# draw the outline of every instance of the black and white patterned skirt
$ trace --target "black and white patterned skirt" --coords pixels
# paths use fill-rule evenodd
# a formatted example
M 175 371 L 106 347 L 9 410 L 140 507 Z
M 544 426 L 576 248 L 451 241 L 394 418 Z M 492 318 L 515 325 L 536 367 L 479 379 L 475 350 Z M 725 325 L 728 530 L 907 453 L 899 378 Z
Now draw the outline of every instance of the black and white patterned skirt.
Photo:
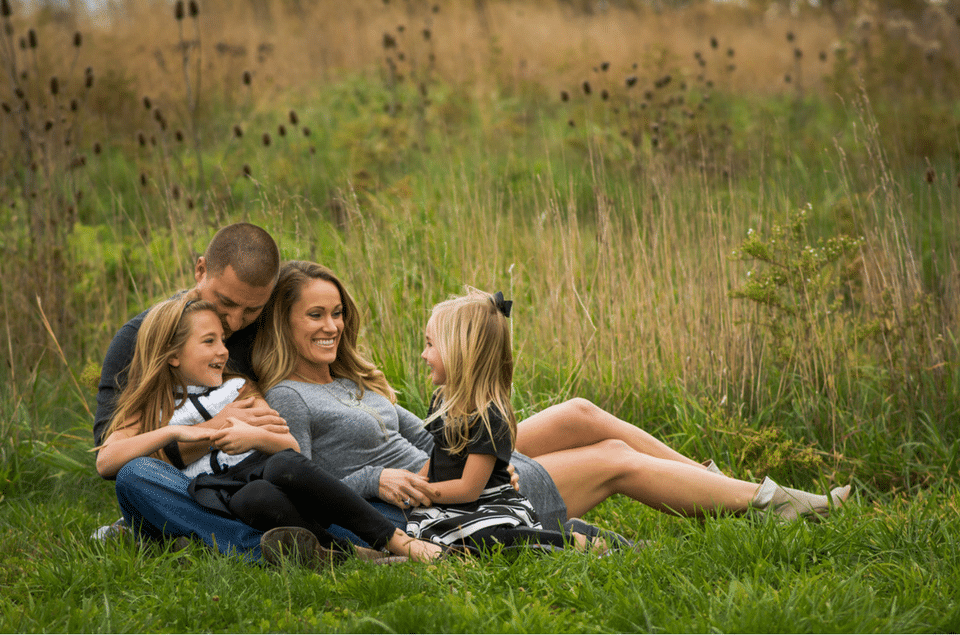
M 484 490 L 476 502 L 471 503 L 434 506 L 417 508 L 408 513 L 407 533 L 424 540 L 428 540 L 445 545 L 451 545 L 462 541 L 478 531 L 494 527 L 530 527 L 536 529 L 541 528 L 537 514 L 530 502 L 507 484 Z

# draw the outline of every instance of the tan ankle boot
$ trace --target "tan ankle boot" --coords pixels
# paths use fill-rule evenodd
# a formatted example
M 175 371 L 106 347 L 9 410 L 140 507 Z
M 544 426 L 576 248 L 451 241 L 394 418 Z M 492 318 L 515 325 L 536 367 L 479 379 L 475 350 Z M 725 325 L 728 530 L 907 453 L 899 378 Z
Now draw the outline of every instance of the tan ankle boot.
M 808 518 L 825 517 L 829 514 L 831 506 L 840 507 L 850 494 L 850 485 L 832 490 L 830 496 L 818 495 L 790 488 L 785 488 L 778 485 L 770 478 L 766 476 L 759 487 L 751 504 L 753 508 L 762 510 L 766 513 L 777 515 L 780 520 L 787 521 L 802 517 Z

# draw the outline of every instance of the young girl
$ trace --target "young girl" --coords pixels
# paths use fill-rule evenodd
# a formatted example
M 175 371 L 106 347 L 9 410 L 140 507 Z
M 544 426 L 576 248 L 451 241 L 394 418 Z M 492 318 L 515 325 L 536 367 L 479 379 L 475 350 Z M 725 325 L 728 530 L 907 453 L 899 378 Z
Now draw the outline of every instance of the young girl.
M 493 296 L 472 289 L 467 295 L 436 305 L 426 326 L 426 346 L 421 356 L 430 368 L 432 383 L 439 387 L 432 398 L 425 426 L 435 439 L 429 460 L 420 471 L 437 491 L 433 506 L 416 508 L 408 516 L 407 532 L 414 536 L 450 546 L 483 547 L 498 543 L 506 545 L 536 543 L 563 547 L 571 539 L 562 532 L 542 530 L 533 505 L 512 486 L 508 466 L 515 445 L 517 424 L 510 402 L 513 365 L 508 319 L 512 304 L 499 292 Z M 586 536 L 574 532 L 573 538 L 580 548 L 585 545 Z
M 251 396 L 261 399 L 252 383 L 241 377 L 223 377 L 228 358 L 221 321 L 213 305 L 190 294 L 159 303 L 149 312 L 139 331 L 125 389 L 118 398 L 116 412 L 107 430 L 95 464 L 103 477 L 114 477 L 123 465 L 135 458 L 149 455 L 165 459 L 161 450 L 173 441 L 191 444 L 183 456 L 194 460 L 181 471 L 192 480 L 188 489 L 200 505 L 224 515 L 235 517 L 262 531 L 283 525 L 307 528 L 326 546 L 336 542 L 326 530 L 332 523 L 350 529 L 373 546 L 423 561 L 435 558 L 441 550 L 435 545 L 410 539 L 355 493 L 297 452 L 299 447 L 289 431 L 279 432 L 249 425 L 231 417 L 220 430 L 202 425 L 235 400 Z

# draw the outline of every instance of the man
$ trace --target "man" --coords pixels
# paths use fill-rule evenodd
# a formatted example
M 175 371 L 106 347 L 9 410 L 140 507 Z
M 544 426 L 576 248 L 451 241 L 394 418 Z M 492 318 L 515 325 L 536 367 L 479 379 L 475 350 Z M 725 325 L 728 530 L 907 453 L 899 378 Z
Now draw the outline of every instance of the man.
M 251 356 L 259 316 L 274 289 L 280 265 L 279 251 L 274 240 L 265 230 L 248 223 L 237 223 L 223 228 L 216 234 L 195 266 L 195 288 L 203 299 L 215 305 L 224 325 L 231 369 L 254 379 Z M 253 559 L 259 559 L 261 532 L 237 520 L 218 516 L 198 505 L 189 494 L 178 469 L 157 459 L 145 458 L 132 461 L 117 475 L 116 490 L 125 519 L 139 528 L 140 533 L 154 538 L 198 535 L 210 546 L 225 552 L 235 549 Z M 138 331 L 147 312 L 145 310 L 122 327 L 112 340 L 104 360 L 97 396 L 97 409 L 93 428 L 95 445 L 99 445 L 113 414 L 116 400 L 133 356 Z M 233 403 L 203 425 L 218 428 L 231 416 L 252 425 L 275 427 L 286 430 L 285 421 L 271 408 L 253 406 L 253 398 Z M 164 449 L 175 466 L 182 467 L 206 452 L 209 444 L 202 442 L 193 444 L 172 444 Z

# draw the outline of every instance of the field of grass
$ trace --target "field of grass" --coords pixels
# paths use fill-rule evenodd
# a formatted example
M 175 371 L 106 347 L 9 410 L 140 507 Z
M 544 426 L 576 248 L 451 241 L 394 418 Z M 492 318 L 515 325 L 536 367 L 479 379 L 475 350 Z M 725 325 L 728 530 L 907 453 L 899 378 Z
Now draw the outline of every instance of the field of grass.
M 958 376 L 960 153 L 960 28 L 949 4 L 911 6 L 898 13 L 864 5 L 846 12 L 693 3 L 656 12 L 626 0 L 600 5 L 545 0 L 153 3 L 130 0 L 96 16 L 4 0 L 0 92 L 0 547 L 0 629 L 7 631 L 808 631 L 930 632 L 960 630 L 957 554 L 960 453 Z M 698 459 L 713 458 L 730 475 L 822 489 L 850 481 L 856 492 L 844 510 L 822 524 L 778 525 L 736 518 L 695 521 L 663 516 L 627 499 L 606 501 L 588 519 L 654 545 L 644 551 L 601 559 L 566 553 L 381 569 L 355 562 L 321 573 L 248 567 L 195 546 L 173 554 L 166 545 L 94 544 L 88 535 L 118 516 L 112 485 L 94 473 L 90 427 L 100 360 L 115 329 L 133 314 L 192 282 L 192 263 L 218 226 L 241 219 L 261 224 L 277 238 L 284 258 L 309 258 L 331 266 L 347 282 L 365 313 L 364 343 L 412 410 L 423 413 L 428 392 L 419 352 L 429 306 L 469 284 L 514 298 L 515 405 L 521 418 L 572 396 L 586 397 Z

